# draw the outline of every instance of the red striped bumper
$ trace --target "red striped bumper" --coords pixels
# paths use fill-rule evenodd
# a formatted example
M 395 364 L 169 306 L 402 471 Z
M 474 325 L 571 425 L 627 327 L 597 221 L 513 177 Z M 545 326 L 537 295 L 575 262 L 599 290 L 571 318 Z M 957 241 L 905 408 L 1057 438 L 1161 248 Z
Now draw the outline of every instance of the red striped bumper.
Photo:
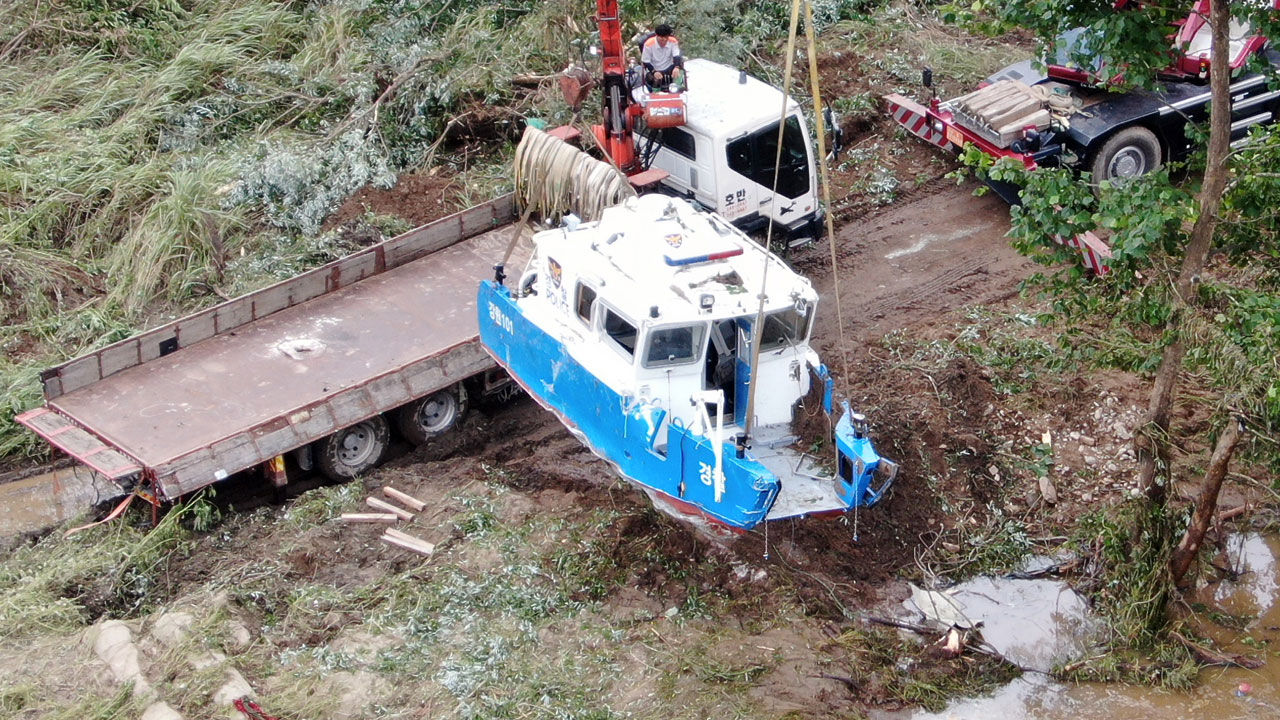
M 927 108 L 899 94 L 889 94 L 884 97 L 890 112 L 896 122 L 913 134 L 930 143 L 945 149 L 949 148 L 950 144 L 943 131 L 934 128 L 929 120 Z
M 1077 249 L 1080 253 L 1082 263 L 1094 273 L 1099 276 L 1105 276 L 1109 270 L 1105 262 L 1113 255 L 1106 243 L 1091 232 L 1086 232 L 1073 238 L 1065 239 L 1059 236 L 1053 238 L 1060 244 Z

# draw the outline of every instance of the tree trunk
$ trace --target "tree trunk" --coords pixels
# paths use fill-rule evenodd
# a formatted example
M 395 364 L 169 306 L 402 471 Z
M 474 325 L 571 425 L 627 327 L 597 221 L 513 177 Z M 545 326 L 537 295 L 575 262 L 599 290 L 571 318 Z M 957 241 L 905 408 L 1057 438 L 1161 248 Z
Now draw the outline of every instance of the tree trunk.
M 1205 535 L 1214 518 L 1218 496 L 1232 456 L 1239 442 L 1243 423 L 1239 418 L 1230 421 L 1219 438 L 1212 455 L 1190 525 L 1179 545 L 1173 552 L 1170 559 L 1170 571 L 1174 585 L 1180 584 L 1197 555 Z
M 1180 335 L 1183 319 L 1208 256 L 1227 179 L 1226 163 L 1230 147 L 1231 103 L 1230 98 L 1229 36 L 1228 31 L 1230 20 L 1227 0 L 1211 0 L 1210 19 L 1212 38 L 1210 77 L 1211 92 L 1210 135 L 1203 183 L 1199 198 L 1199 213 L 1191 231 L 1180 273 L 1174 286 L 1173 307 L 1168 326 L 1175 334 L 1173 341 L 1165 348 L 1152 390 L 1147 411 L 1134 435 L 1135 452 L 1138 463 L 1139 488 L 1152 503 L 1162 504 L 1167 496 L 1167 441 L 1171 408 L 1184 353 L 1184 347 Z

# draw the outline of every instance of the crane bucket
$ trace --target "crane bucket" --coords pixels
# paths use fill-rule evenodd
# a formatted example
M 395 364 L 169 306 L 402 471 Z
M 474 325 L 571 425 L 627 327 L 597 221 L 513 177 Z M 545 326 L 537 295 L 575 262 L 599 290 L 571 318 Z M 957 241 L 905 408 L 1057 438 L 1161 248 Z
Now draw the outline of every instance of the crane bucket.
M 588 94 L 596 85 L 595 80 L 586 69 L 578 65 L 571 65 L 558 76 L 558 83 L 563 96 L 567 104 L 574 110 L 580 109 Z

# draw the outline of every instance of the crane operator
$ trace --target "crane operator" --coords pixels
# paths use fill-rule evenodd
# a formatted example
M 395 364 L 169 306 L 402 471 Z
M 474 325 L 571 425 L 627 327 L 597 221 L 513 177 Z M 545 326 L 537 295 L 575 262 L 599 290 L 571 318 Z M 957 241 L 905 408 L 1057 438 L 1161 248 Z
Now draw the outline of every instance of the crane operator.
M 645 81 L 651 87 L 662 87 L 680 80 L 683 75 L 683 62 L 677 38 L 673 34 L 672 26 L 665 23 L 657 25 L 654 33 L 642 44 L 641 61 L 645 69 Z

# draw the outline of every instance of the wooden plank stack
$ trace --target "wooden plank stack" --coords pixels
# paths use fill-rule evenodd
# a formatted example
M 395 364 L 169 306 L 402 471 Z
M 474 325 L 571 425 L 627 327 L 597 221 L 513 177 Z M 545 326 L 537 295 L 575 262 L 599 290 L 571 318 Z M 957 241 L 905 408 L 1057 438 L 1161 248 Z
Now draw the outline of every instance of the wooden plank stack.
M 377 523 L 394 524 L 399 521 L 410 522 L 414 517 L 414 512 L 377 498 L 368 497 L 365 503 L 379 512 L 367 513 L 345 513 L 340 517 L 345 523 Z M 379 538 L 387 544 L 429 557 L 433 554 L 435 546 L 430 542 L 395 529 L 388 527 Z M 419 513 L 426 507 L 426 503 L 392 487 L 387 486 L 382 489 L 384 495 Z
M 1020 81 L 1002 80 L 989 86 L 950 101 L 948 106 L 963 125 L 977 132 L 999 147 L 1006 148 L 1029 126 L 1042 131 L 1050 126 L 1051 116 L 1044 93 Z

